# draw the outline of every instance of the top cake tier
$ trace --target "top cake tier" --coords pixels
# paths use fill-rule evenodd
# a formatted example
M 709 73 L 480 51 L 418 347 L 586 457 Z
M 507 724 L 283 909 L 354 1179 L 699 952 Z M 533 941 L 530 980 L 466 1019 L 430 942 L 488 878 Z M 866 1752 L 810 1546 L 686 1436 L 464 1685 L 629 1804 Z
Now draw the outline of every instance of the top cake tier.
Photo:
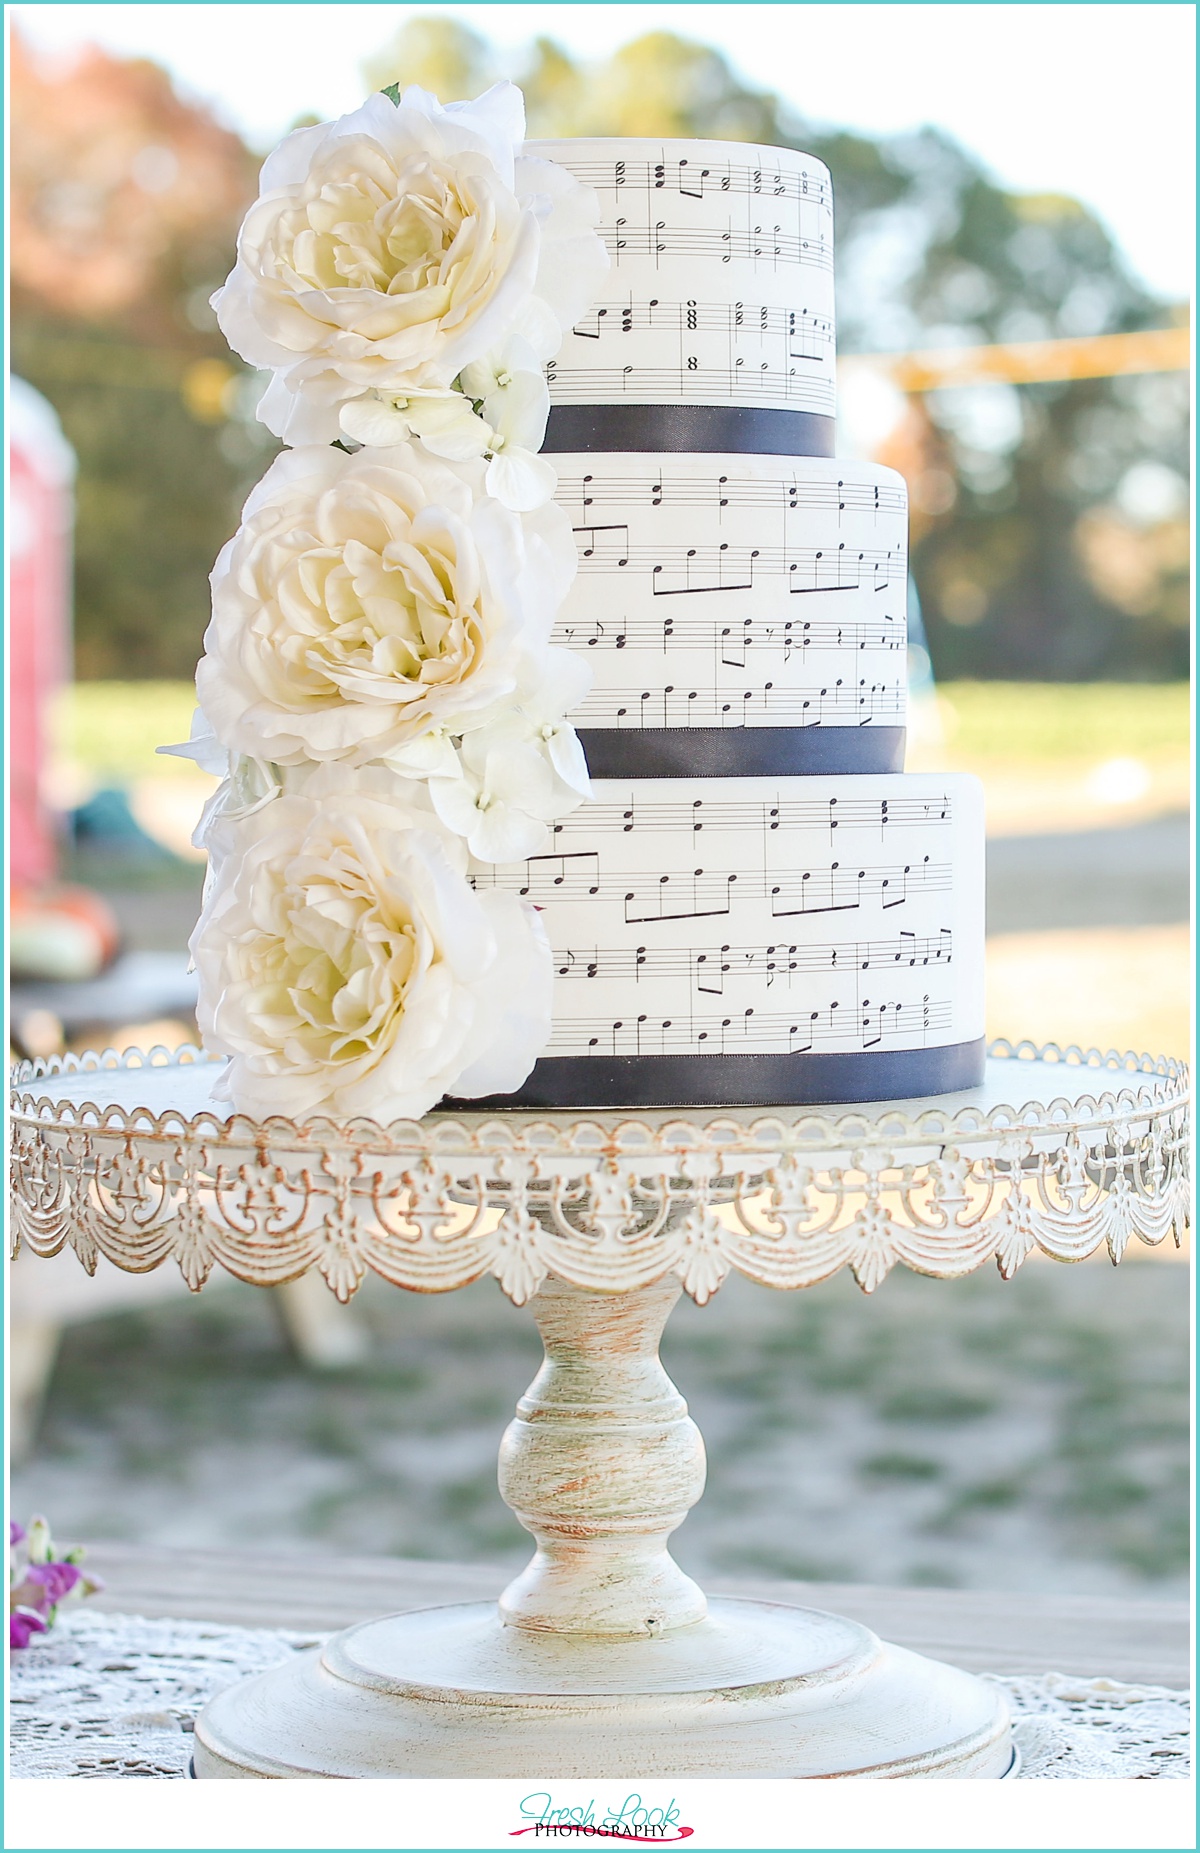
M 552 408 L 547 449 L 751 450 L 783 454 L 833 455 L 835 392 L 832 186 L 827 168 L 812 156 L 791 150 L 713 140 L 580 139 L 530 142 L 529 151 L 560 164 L 597 191 L 601 211 L 600 228 L 613 265 L 599 300 L 568 334 L 548 372 Z

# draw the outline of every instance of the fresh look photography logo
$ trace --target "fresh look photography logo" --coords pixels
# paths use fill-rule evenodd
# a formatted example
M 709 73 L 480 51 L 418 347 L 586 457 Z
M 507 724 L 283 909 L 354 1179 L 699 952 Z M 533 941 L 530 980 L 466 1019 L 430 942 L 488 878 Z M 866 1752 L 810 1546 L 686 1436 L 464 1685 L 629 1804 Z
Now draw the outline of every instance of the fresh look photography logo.
M 511 1831 L 510 1837 L 531 1836 L 535 1839 L 580 1837 L 611 1839 L 642 1844 L 668 1844 L 689 1839 L 696 1830 L 682 1823 L 674 1797 L 661 1805 L 646 1799 L 639 1793 L 630 1793 L 618 1804 L 599 1808 L 594 1799 L 575 1805 L 558 1804 L 550 1791 L 539 1791 L 522 1798 L 520 1812 L 526 1824 Z

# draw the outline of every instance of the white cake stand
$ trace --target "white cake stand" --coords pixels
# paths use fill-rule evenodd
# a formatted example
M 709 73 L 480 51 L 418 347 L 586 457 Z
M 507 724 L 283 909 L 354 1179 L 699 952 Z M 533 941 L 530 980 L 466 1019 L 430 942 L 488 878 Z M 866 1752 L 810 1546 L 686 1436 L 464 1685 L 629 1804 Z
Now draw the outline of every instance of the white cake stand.
M 997 1691 L 967 1674 L 882 1643 L 866 1628 L 831 1615 L 771 1603 L 707 1599 L 671 1559 L 666 1542 L 704 1488 L 704 1445 L 656 1355 L 661 1329 L 682 1289 L 705 1301 L 733 1268 L 775 1289 L 810 1286 L 848 1265 L 868 1292 L 898 1263 L 943 1278 L 962 1276 L 994 1257 L 1006 1277 L 1036 1248 L 1061 1261 L 1179 1236 L 1187 1221 L 1187 1075 L 1175 1061 L 997 1044 L 982 1088 L 953 1096 L 834 1110 L 441 1114 L 393 1125 L 226 1118 L 208 1101 L 215 1065 L 195 1051 L 73 1058 L 18 1068 L 13 1101 L 14 1243 L 50 1256 L 69 1243 L 89 1270 L 101 1253 L 124 1270 L 149 1271 L 171 1256 L 196 1290 L 217 1264 L 255 1285 L 279 1285 L 315 1267 L 344 1301 L 371 1269 L 396 1285 L 427 1293 L 459 1287 L 490 1271 L 516 1302 L 531 1301 L 547 1357 L 500 1446 L 500 1489 L 538 1548 L 499 1602 L 421 1610 L 353 1627 L 314 1652 L 218 1694 L 197 1721 L 195 1767 L 199 1777 L 1003 1777 L 1012 1767 L 1008 1717 Z

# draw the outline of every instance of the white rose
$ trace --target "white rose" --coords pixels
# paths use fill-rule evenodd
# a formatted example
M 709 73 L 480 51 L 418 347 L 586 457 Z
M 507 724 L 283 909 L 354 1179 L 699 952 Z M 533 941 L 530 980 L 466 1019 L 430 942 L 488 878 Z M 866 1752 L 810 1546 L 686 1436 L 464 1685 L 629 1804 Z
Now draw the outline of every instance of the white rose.
M 219 556 L 212 578 L 213 613 L 197 675 L 198 698 L 223 746 L 278 765 L 333 761 L 359 766 L 404 748 L 437 729 L 454 735 L 514 693 L 522 662 L 546 647 L 551 625 L 575 571 L 576 551 L 567 516 L 552 504 L 520 516 L 482 493 L 486 463 L 440 461 L 411 446 L 347 453 L 317 446 L 280 454 L 247 502 L 240 530 Z
M 263 812 L 214 820 L 214 876 L 191 946 L 200 981 L 198 1017 L 206 1046 L 232 1058 L 214 1092 L 246 1114 L 367 1116 L 382 1123 L 422 1115 L 448 1093 L 468 1098 L 518 1088 L 549 1038 L 552 973 L 551 952 L 535 911 L 508 893 L 475 894 L 465 878 L 462 846 L 442 830 L 432 814 L 379 787 L 391 774 L 335 778 L 325 769 L 311 777 L 303 793 L 282 794 Z
M 589 306 L 609 265 L 595 228 L 599 216 L 595 195 L 561 167 L 516 152 L 524 134 L 524 103 L 515 87 L 501 83 L 474 102 L 444 106 L 416 86 L 405 91 L 398 106 L 380 92 L 344 118 L 291 134 L 265 162 L 259 196 L 242 225 L 235 268 L 212 302 L 229 344 L 253 366 L 274 370 L 257 415 L 289 444 L 329 441 L 338 435 L 340 405 L 370 392 L 403 395 L 409 388 L 448 388 L 458 373 L 519 328 L 549 359 L 566 329 Z

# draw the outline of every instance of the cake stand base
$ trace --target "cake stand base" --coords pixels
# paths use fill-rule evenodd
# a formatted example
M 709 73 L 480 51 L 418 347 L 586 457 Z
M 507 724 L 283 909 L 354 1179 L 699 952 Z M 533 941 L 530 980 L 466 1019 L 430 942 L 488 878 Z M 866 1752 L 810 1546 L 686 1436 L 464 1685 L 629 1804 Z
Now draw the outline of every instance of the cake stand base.
M 196 1726 L 195 1773 L 200 1778 L 416 1778 L 483 1777 L 521 1779 L 690 1777 L 791 1778 L 997 1778 L 1008 1774 L 1013 1761 L 1007 1709 L 1000 1692 L 970 1675 L 881 1642 L 866 1628 L 833 1615 L 765 1602 L 713 1599 L 707 1619 L 652 1638 L 581 1640 L 504 1624 L 494 1604 L 463 1604 L 414 1612 L 355 1626 L 320 1649 L 230 1688 L 207 1705 Z

